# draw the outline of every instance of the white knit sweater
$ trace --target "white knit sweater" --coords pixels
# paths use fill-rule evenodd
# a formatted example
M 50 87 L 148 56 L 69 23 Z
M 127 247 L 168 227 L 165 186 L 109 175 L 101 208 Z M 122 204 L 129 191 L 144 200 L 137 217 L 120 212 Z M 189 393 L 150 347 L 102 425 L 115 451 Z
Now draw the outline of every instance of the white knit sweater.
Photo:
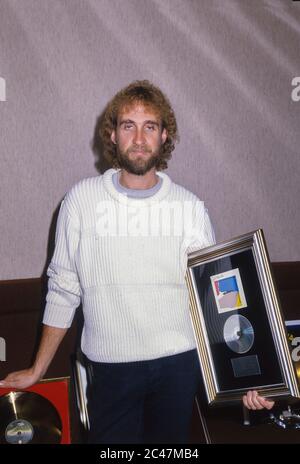
M 71 326 L 76 309 L 82 300 L 84 323 L 81 344 L 82 350 L 90 360 L 102 362 L 122 362 L 153 359 L 190 350 L 196 347 L 189 311 L 189 300 L 185 277 L 188 251 L 214 244 L 214 234 L 204 203 L 193 194 L 181 186 L 172 182 L 169 176 L 161 171 L 156 173 L 163 181 L 159 190 L 151 197 L 136 200 L 118 192 L 112 182 L 113 169 L 109 169 L 101 176 L 85 179 L 76 184 L 66 196 L 61 206 L 57 225 L 55 251 L 47 273 L 49 277 L 47 300 L 43 322 L 47 325 L 64 328 Z

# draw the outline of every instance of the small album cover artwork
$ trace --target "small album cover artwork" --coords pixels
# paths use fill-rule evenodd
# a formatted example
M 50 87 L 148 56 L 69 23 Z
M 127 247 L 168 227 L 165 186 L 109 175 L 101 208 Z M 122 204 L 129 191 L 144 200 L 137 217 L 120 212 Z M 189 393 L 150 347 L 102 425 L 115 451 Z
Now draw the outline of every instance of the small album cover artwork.
M 9 389 L 0 389 L 0 444 L 66 444 L 71 443 L 70 436 L 69 405 L 69 378 L 53 379 L 41 382 L 21 391 Z
M 247 303 L 244 290 L 241 279 L 240 273 L 238 268 L 236 268 L 220 274 L 214 275 L 210 277 L 213 290 L 215 298 L 216 305 L 219 313 L 224 313 L 229 311 L 238 310 L 247 307 Z

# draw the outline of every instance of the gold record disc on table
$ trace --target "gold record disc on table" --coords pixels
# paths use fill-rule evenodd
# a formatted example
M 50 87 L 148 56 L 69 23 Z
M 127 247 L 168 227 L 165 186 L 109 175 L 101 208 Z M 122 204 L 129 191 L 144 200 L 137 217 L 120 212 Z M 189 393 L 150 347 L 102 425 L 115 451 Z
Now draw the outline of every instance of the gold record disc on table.
M 61 442 L 62 432 L 62 424 L 61 419 L 54 405 L 48 400 L 39 394 L 32 392 L 17 391 L 8 393 L 0 398 L 0 444 L 37 444 L 41 443 L 46 444 L 57 444 Z

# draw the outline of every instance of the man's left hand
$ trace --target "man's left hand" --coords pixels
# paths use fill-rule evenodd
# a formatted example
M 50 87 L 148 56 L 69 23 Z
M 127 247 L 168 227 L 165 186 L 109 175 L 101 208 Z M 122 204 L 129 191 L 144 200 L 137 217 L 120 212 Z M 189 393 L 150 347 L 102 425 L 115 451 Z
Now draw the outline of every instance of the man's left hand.
M 251 390 L 247 392 L 247 394 L 243 396 L 243 403 L 246 408 L 253 410 L 260 410 L 265 408 L 269 410 L 274 406 L 275 402 L 271 400 L 269 400 L 259 395 L 257 391 L 253 391 Z

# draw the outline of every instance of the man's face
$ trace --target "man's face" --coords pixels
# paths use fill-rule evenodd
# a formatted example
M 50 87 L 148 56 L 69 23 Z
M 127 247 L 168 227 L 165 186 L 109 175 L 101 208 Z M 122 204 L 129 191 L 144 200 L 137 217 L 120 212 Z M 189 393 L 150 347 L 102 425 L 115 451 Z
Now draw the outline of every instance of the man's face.
M 117 155 L 120 166 L 130 173 L 138 175 L 144 175 L 155 166 L 156 160 L 159 156 L 162 144 L 166 141 L 167 135 L 166 129 L 162 129 L 162 124 L 159 115 L 153 110 L 140 103 L 136 103 L 131 106 L 126 106 L 118 115 L 116 130 L 111 133 L 111 139 L 117 146 Z

